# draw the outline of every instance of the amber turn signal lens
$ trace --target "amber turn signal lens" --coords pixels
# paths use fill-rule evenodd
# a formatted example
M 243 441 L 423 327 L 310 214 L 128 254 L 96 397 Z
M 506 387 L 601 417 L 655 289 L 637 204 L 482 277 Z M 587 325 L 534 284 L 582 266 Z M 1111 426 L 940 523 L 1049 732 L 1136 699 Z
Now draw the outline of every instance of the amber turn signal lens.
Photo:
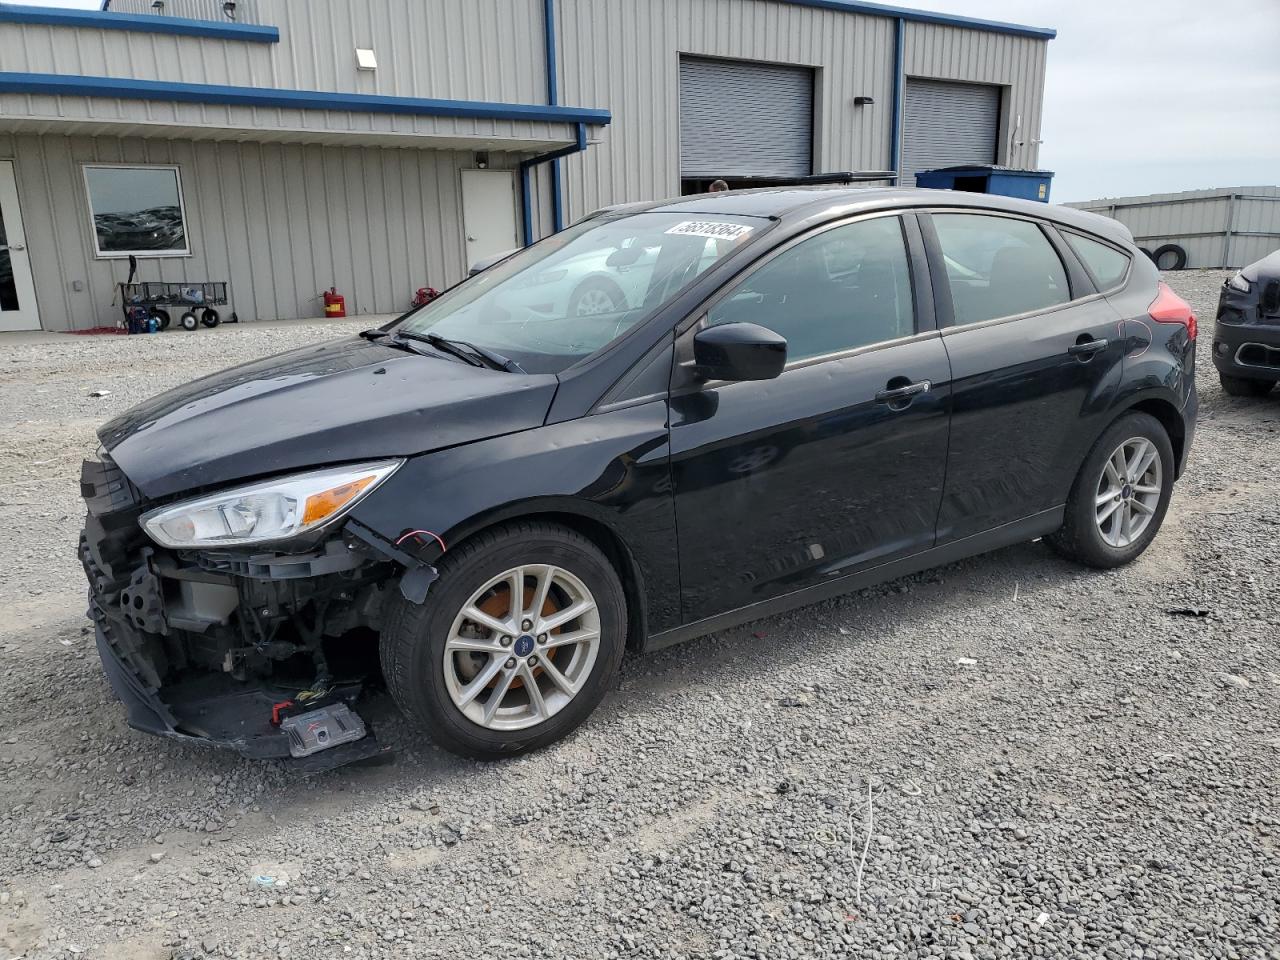
M 374 481 L 375 477 L 370 475 L 340 485 L 308 497 L 306 501 L 302 523 L 304 527 L 320 521 L 340 510 L 370 484 Z

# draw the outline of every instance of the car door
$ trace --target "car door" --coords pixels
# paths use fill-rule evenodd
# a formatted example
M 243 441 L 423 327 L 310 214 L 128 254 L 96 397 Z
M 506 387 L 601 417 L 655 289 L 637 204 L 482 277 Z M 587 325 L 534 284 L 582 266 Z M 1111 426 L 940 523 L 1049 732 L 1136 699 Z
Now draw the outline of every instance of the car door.
M 1111 403 L 1120 380 L 1124 349 L 1118 315 L 1096 289 L 1054 230 L 1036 219 L 983 211 L 936 211 L 921 220 L 929 249 L 939 319 L 953 374 L 953 402 L 946 490 L 938 521 L 938 544 L 970 536 L 1062 505 L 1088 448 L 1110 418 Z
M 931 547 L 944 480 L 950 393 L 948 360 L 933 322 L 922 244 L 914 218 L 880 214 L 829 226 L 790 242 L 731 284 L 679 341 L 670 407 L 671 458 L 678 531 L 683 619 L 689 623 Z M 781 376 L 767 381 L 697 383 L 690 371 L 693 335 L 706 324 L 755 322 L 788 338 L 788 362 Z

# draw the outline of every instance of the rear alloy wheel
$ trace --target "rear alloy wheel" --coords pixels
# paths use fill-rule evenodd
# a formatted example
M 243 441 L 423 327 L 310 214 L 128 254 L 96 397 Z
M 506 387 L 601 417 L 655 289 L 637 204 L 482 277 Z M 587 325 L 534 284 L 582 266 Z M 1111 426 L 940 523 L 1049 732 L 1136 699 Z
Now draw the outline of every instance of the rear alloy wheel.
M 1220 373 L 1220 382 L 1224 392 L 1233 397 L 1248 397 L 1257 398 L 1267 396 L 1273 388 L 1276 382 L 1271 380 L 1236 377 Z
M 1143 412 L 1124 415 L 1101 436 L 1080 469 L 1066 505 L 1063 527 L 1048 540 L 1062 554 L 1094 567 L 1111 568 L 1131 562 L 1147 548 L 1160 528 L 1172 491 L 1174 455 L 1167 432 L 1157 419 Z
M 421 606 L 396 597 L 382 632 L 381 649 L 384 676 L 395 701 L 445 748 L 465 756 L 489 760 L 535 749 L 560 739 L 582 722 L 603 698 L 622 658 L 627 620 L 624 591 L 610 562 L 592 542 L 577 532 L 550 523 L 515 523 L 476 535 L 445 554 L 438 566 L 440 576 Z
M 1152 441 L 1140 436 L 1131 438 L 1118 446 L 1104 465 L 1095 498 L 1097 527 L 1107 545 L 1118 548 L 1128 547 L 1142 536 L 1154 516 L 1163 492 L 1162 469 L 1158 451 Z

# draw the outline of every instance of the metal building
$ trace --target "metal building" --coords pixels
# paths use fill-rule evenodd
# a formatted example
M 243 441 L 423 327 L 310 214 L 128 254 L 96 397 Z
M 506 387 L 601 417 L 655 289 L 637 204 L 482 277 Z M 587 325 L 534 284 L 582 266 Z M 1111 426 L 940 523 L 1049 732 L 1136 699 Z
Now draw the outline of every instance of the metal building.
M 1160 269 L 1205 268 L 1236 268 L 1250 264 L 1280 248 L 1280 186 L 1249 186 L 1103 199 L 1066 204 L 1114 218 L 1127 226 L 1140 246 L 1153 257 Z
M 404 310 L 416 286 L 456 283 L 474 261 L 546 235 L 603 205 L 701 191 L 715 177 L 743 186 L 848 170 L 909 183 L 922 167 L 977 162 L 1036 168 L 1048 30 L 846 0 L 244 0 L 110 0 L 103 12 L 0 5 L 0 217 L 0 329 L 82 329 L 114 324 L 120 315 L 112 300 L 134 254 L 141 280 L 230 280 L 233 309 L 244 319 L 319 315 L 319 292 L 336 285 L 356 314 Z

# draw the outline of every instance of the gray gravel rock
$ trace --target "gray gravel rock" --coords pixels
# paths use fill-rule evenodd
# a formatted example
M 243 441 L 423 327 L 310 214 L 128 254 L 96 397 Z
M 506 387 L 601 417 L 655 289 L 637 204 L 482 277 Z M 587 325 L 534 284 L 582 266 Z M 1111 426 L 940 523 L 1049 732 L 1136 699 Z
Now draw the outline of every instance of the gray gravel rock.
M 437 751 L 381 699 L 369 716 L 400 756 L 395 766 L 309 776 L 131 732 L 103 679 L 83 616 L 83 578 L 75 562 L 78 460 L 95 447 L 93 427 L 150 394 L 221 366 L 367 325 L 301 324 L 7 346 L 0 373 L 0 514 L 10 535 L 0 545 L 0 956 L 192 958 L 603 958 L 1206 957 L 1280 960 L 1280 806 L 1280 671 L 1277 666 L 1280 398 L 1234 400 L 1219 390 L 1207 353 L 1220 270 L 1168 275 L 1201 316 L 1201 421 L 1190 465 L 1156 545 L 1133 566 L 1106 574 L 1073 566 L 1029 543 L 625 663 L 614 695 L 575 736 L 536 755 L 484 766 Z M 1180 607 L 1207 610 L 1202 618 L 1168 614 Z

